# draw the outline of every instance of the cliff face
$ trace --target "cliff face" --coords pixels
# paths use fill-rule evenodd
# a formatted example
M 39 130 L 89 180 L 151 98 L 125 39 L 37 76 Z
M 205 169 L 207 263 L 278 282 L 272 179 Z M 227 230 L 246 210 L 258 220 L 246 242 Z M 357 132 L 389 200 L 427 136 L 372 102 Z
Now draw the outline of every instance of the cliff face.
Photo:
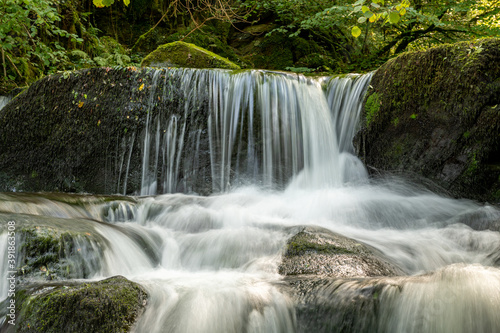
M 368 166 L 382 171 L 415 173 L 431 179 L 458 197 L 465 197 L 497 203 L 500 198 L 500 39 L 484 39 L 472 42 L 465 42 L 437 47 L 423 52 L 406 53 L 384 64 L 374 75 L 365 100 L 365 120 L 362 130 L 357 134 L 356 143 L 360 154 Z

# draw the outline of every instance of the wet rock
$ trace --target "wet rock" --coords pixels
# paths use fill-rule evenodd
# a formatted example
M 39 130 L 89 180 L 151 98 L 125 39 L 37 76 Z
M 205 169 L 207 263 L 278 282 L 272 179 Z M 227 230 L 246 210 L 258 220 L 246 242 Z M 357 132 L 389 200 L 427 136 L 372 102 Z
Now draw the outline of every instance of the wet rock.
M 363 129 L 359 132 L 355 140 L 360 154 L 370 169 L 379 172 L 414 172 L 435 182 L 457 197 L 468 198 L 495 203 L 500 203 L 500 80 L 500 39 L 492 38 L 441 46 L 424 51 L 405 53 L 389 61 L 375 72 L 365 100 Z
M 207 50 L 192 44 L 178 41 L 159 46 L 156 50 L 151 53 L 144 58 L 141 63 L 141 67 L 178 67 L 203 68 L 241 69 L 240 67 L 227 59 Z
M 320 227 L 309 226 L 298 228 L 297 233 L 288 240 L 285 254 L 279 268 L 279 273 L 285 275 L 283 291 L 291 296 L 295 301 L 297 332 L 373 332 L 378 320 L 379 297 L 382 290 L 388 285 L 399 279 L 390 277 L 395 275 L 402 274 L 402 270 L 390 263 L 376 250 L 354 240 Z M 386 276 L 387 280 L 372 277 Z
M 49 283 L 21 286 L 16 293 L 16 326 L 11 326 L 6 320 L 0 330 L 6 333 L 15 332 L 21 333 L 28 332 L 44 332 L 48 333 L 73 332 L 130 332 L 132 327 L 147 305 L 148 294 L 141 286 L 120 276 L 116 276 L 99 282 L 71 282 Z M 6 307 L 5 300 L 2 305 L 0 314 L 4 317 Z
M 27 192 L 70 192 L 108 194 L 133 194 L 141 188 L 142 178 L 142 165 L 141 160 L 144 136 L 148 114 L 152 122 L 167 123 L 167 119 L 184 115 L 187 101 L 192 100 L 191 89 L 183 90 L 181 79 L 185 73 L 192 71 L 188 69 L 150 69 L 108 67 L 87 69 L 50 75 L 34 83 L 0 110 L 0 191 Z M 195 189 L 197 193 L 209 194 L 212 188 L 210 173 L 209 138 L 205 135 L 198 140 L 195 135 L 184 139 L 185 155 L 199 144 L 198 161 L 198 170 L 191 174 L 179 174 L 172 191 L 185 192 Z M 191 103 L 189 117 L 183 120 L 187 131 L 206 127 L 208 112 L 208 102 L 204 92 L 200 91 L 195 95 L 196 103 Z M 179 138 L 182 134 L 184 126 L 179 126 L 172 134 Z M 164 193 L 163 182 L 158 182 L 158 193 Z
M 335 233 L 323 228 L 322 227 L 302 227 L 298 233 L 288 240 L 287 244 L 287 248 L 282 261 L 279 267 L 279 273 L 286 276 L 293 275 L 311 274 L 318 275 L 325 275 L 333 277 L 357 277 L 380 276 L 391 276 L 402 272 L 401 270 L 383 259 L 381 254 L 365 245 L 354 240 Z
M 95 230 L 94 226 L 97 222 L 81 219 L 65 219 L 18 214 L 8 214 L 0 213 L 0 234 L 10 221 L 15 222 L 17 267 L 13 269 L 17 274 L 18 282 L 48 280 L 58 280 L 72 278 L 88 278 L 100 270 L 104 251 L 107 241 Z
M 472 327 L 480 327 L 479 331 L 496 332 L 500 326 L 496 307 L 499 302 L 500 271 L 496 268 L 475 265 L 455 264 L 440 269 L 432 273 L 416 276 L 339 279 L 325 277 L 305 276 L 288 277 L 284 280 L 289 283 L 291 292 L 296 301 L 297 332 L 351 332 L 355 333 L 392 332 L 469 332 Z M 488 283 L 480 283 L 476 281 L 488 281 Z
M 376 278 L 358 279 L 339 279 L 326 277 L 308 276 L 291 276 L 284 279 L 289 283 L 289 292 L 296 301 L 297 332 L 354 332 L 358 333 L 365 332 L 377 332 L 377 328 L 380 304 L 380 296 L 383 289 L 399 280 L 391 278 L 381 280 Z

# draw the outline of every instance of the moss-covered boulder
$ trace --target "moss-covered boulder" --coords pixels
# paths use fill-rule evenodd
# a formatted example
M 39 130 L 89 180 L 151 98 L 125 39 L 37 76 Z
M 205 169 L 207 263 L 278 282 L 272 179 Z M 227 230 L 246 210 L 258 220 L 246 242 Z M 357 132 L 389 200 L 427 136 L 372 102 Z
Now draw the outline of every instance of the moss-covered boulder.
M 492 202 L 500 202 L 500 39 L 484 39 L 475 41 L 440 46 L 426 51 L 405 53 L 382 66 L 374 75 L 366 97 L 364 130 L 356 137 L 360 154 L 368 166 L 379 171 L 412 172 L 431 179 L 458 197 L 465 197 Z
M 288 240 L 286 250 L 279 268 L 279 273 L 286 276 L 297 275 L 324 275 L 341 278 L 350 277 L 385 276 L 392 276 L 402 272 L 383 258 L 381 254 L 365 245 L 354 240 L 320 227 L 301 227 L 299 231 L 292 237 Z
M 166 44 L 160 46 L 154 51 L 148 55 L 142 60 L 141 65 L 143 67 L 179 67 L 204 68 L 240 69 L 240 67 L 227 59 L 207 50 L 192 44 L 179 41 Z
M 148 293 L 141 286 L 120 276 L 116 276 L 102 281 L 85 283 L 77 282 L 49 283 L 20 287 L 16 293 L 15 301 L 16 307 L 15 327 L 6 321 L 0 329 L 3 332 L 33 333 L 38 332 L 48 333 L 71 332 L 93 332 L 97 333 L 108 332 L 129 332 L 138 318 L 144 310 L 147 304 Z M 7 304 L 2 304 L 2 313 L 7 308 Z

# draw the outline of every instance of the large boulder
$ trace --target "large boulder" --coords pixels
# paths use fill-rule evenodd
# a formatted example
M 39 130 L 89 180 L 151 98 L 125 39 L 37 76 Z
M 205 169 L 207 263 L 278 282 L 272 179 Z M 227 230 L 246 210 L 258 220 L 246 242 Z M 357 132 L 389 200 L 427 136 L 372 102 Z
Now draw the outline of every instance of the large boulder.
M 178 41 L 166 44 L 160 46 L 144 58 L 141 63 L 141 67 L 179 67 L 204 68 L 240 69 L 240 67 L 227 59 L 207 50 L 190 43 Z
M 50 191 L 83 192 L 105 194 L 115 193 L 130 194 L 141 189 L 143 144 L 148 117 L 153 122 L 176 117 L 182 119 L 189 131 L 191 127 L 204 128 L 208 112 L 208 104 L 204 100 L 206 93 L 199 90 L 195 100 L 190 104 L 190 114 L 185 111 L 189 98 L 190 90 L 183 90 L 181 84 L 182 74 L 190 69 L 155 70 L 130 68 L 95 68 L 54 74 L 37 81 L 7 104 L 0 112 L 0 191 Z M 208 138 L 201 138 L 199 164 L 200 170 L 197 174 L 200 182 L 206 178 L 203 170 L 209 170 Z M 183 127 L 178 125 L 176 136 L 181 137 Z M 211 189 L 211 183 L 204 182 L 200 185 Z M 185 188 L 178 188 L 179 193 Z
M 305 227 L 301 227 L 295 235 L 288 240 L 286 250 L 279 268 L 279 273 L 286 276 L 305 275 L 320 275 L 340 278 L 353 277 L 386 276 L 392 276 L 403 273 L 402 271 L 390 263 L 376 250 L 354 240 L 320 227 L 309 226 Z
M 146 307 L 148 295 L 145 289 L 121 276 L 117 276 L 98 282 L 73 282 L 69 281 L 56 283 L 49 283 L 21 286 L 16 292 L 15 303 L 16 313 L 13 326 L 9 322 L 13 317 L 7 316 L 7 319 L 0 328 L 1 332 L 54 332 L 129 332 Z M 2 305 L 0 312 L 5 317 L 6 304 L 7 299 Z
M 484 39 L 441 46 L 424 51 L 405 53 L 383 65 L 374 75 L 366 96 L 364 129 L 358 134 L 356 141 L 361 157 L 372 170 L 413 173 L 429 178 L 457 197 L 465 197 L 492 202 L 499 202 L 500 198 L 500 39 Z
M 376 250 L 366 245 L 349 238 L 320 227 L 312 226 L 292 228 L 291 232 L 293 236 L 288 240 L 282 261 L 279 266 L 279 273 L 285 276 L 281 287 L 295 302 L 297 332 L 371 332 L 378 321 L 379 295 L 384 288 L 400 278 L 392 278 L 392 276 L 403 274 L 402 270 L 390 263 Z

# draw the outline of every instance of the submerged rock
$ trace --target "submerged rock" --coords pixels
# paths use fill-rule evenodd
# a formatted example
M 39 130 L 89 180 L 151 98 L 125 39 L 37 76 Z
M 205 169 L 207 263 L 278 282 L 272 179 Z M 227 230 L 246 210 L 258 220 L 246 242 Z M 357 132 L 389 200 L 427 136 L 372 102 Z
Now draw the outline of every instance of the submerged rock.
M 74 332 L 107 332 L 111 333 L 118 332 L 129 332 L 136 321 L 146 307 L 148 295 L 145 289 L 121 276 L 117 276 L 97 282 L 72 282 L 39 284 L 20 287 L 16 293 L 16 326 L 11 325 L 6 321 L 0 329 L 3 332 L 43 332 L 47 333 Z M 2 306 L 0 314 L 5 315 L 6 303 Z
M 325 277 L 289 277 L 285 279 L 291 286 L 291 294 L 296 300 L 297 332 L 338 332 L 369 333 L 378 332 L 382 333 L 393 332 L 458 332 L 465 333 L 475 329 L 482 332 L 497 332 L 500 328 L 500 321 L 496 310 L 500 300 L 500 269 L 476 265 L 456 264 L 445 267 L 435 272 L 419 276 L 340 279 Z M 477 283 L 477 281 L 487 281 L 487 283 Z
M 388 62 L 376 71 L 366 96 L 364 129 L 359 133 L 356 140 L 359 152 L 367 165 L 379 171 L 410 172 L 429 178 L 456 196 L 499 203 L 500 196 L 500 39 L 483 39 L 474 41 L 441 46 L 424 51 L 406 53 Z
M 48 280 L 58 280 L 72 278 L 86 278 L 92 276 L 101 269 L 103 254 L 107 241 L 95 230 L 94 226 L 97 222 L 81 219 L 64 219 L 49 217 L 18 214 L 8 214 L 0 213 L 0 234 L 10 221 L 15 222 L 17 251 L 16 255 L 17 265 L 12 271 L 16 271 L 18 282 Z
M 354 240 L 320 227 L 303 227 L 302 230 L 289 239 L 287 243 L 287 248 L 282 261 L 279 267 L 279 273 L 286 276 L 307 274 L 324 275 L 342 278 L 349 277 L 392 276 L 403 272 L 385 260 L 376 250 Z
M 159 46 L 156 50 L 152 52 L 143 59 L 141 63 L 141 67 L 178 67 L 201 68 L 241 69 L 240 67 L 227 59 L 205 49 L 190 43 L 178 41 Z

